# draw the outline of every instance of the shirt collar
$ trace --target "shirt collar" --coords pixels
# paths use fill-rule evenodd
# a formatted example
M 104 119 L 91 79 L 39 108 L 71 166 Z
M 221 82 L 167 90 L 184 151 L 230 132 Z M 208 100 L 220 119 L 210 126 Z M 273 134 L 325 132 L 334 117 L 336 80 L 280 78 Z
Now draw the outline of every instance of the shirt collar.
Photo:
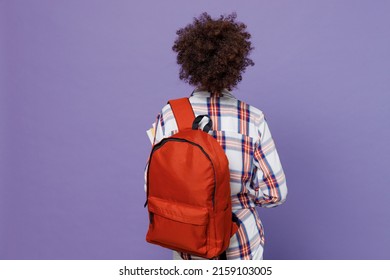
M 190 97 L 191 96 L 197 96 L 206 97 L 210 97 L 211 93 L 207 91 L 203 91 L 197 88 L 191 93 Z M 233 98 L 236 99 L 236 97 L 229 91 L 226 88 L 222 90 L 223 97 Z

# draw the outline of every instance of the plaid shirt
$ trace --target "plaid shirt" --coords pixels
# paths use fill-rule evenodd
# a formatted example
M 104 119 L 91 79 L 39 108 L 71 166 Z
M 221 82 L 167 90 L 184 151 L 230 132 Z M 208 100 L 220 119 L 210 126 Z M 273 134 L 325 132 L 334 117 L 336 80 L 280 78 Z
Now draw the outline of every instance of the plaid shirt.
M 262 223 L 255 208 L 257 206 L 269 208 L 282 204 L 286 199 L 288 191 L 285 177 L 276 148 L 264 115 L 262 111 L 239 100 L 225 89 L 221 97 L 215 96 L 211 97 L 209 92 L 196 89 L 189 97 L 195 116 L 207 114 L 212 118 L 213 128 L 209 132 L 220 144 L 224 150 L 229 161 L 231 194 L 233 211 L 238 217 L 240 224 L 239 231 L 231 238 L 230 245 L 227 251 L 227 259 L 252 259 L 258 250 L 262 250 L 264 246 L 264 232 Z M 156 131 L 154 145 L 162 139 L 179 132 L 169 103 L 162 108 L 156 119 Z M 196 259 L 197 257 L 186 254 L 180 254 L 183 259 Z M 145 190 L 146 188 L 146 176 L 148 161 L 145 168 Z

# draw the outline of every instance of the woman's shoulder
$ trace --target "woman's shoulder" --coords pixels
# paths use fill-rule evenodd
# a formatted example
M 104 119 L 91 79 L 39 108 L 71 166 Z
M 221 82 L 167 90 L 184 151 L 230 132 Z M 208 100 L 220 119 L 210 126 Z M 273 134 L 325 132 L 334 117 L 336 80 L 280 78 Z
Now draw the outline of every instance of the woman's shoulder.
M 223 100 L 217 104 L 211 104 L 198 98 L 193 100 L 189 99 L 193 107 L 194 113 L 205 114 L 211 108 L 207 108 L 214 105 L 218 107 L 213 109 L 220 110 L 221 117 L 238 117 L 243 119 L 247 119 L 252 125 L 259 126 L 264 120 L 264 112 L 258 107 L 248 103 L 246 101 L 236 98 L 227 98 Z M 167 103 L 161 108 L 160 115 L 164 125 L 169 125 L 172 123 L 172 128 L 176 127 L 175 126 L 175 121 L 172 109 L 169 103 Z
M 248 119 L 249 117 L 250 121 L 255 123 L 255 125 L 260 125 L 260 124 L 264 119 L 264 114 L 263 110 L 258 107 L 248 103 L 242 100 L 238 99 L 236 99 L 237 101 L 237 106 L 239 110 L 243 112 L 243 114 L 247 113 L 249 114 Z

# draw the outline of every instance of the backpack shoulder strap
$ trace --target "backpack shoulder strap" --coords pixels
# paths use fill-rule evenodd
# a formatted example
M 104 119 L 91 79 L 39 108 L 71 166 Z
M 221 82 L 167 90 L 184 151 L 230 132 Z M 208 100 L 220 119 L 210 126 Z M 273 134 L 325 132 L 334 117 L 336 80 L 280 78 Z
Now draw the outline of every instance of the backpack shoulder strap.
M 181 98 L 167 101 L 171 107 L 178 127 L 179 131 L 186 129 L 190 129 L 192 128 L 192 124 L 195 118 L 195 115 L 189 100 L 187 97 L 183 97 L 185 98 Z

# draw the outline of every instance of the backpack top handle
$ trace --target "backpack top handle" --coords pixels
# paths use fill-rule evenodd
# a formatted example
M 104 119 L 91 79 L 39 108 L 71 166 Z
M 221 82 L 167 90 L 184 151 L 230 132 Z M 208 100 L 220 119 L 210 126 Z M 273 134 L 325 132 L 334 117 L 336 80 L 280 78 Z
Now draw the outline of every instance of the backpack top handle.
M 212 127 L 212 121 L 210 117 L 211 116 L 205 115 L 200 115 L 196 117 L 192 125 L 192 129 L 195 130 L 197 130 L 199 128 L 199 124 L 203 118 L 203 117 L 207 117 L 209 120 L 207 124 L 203 127 L 203 131 L 207 133 L 209 132 Z

